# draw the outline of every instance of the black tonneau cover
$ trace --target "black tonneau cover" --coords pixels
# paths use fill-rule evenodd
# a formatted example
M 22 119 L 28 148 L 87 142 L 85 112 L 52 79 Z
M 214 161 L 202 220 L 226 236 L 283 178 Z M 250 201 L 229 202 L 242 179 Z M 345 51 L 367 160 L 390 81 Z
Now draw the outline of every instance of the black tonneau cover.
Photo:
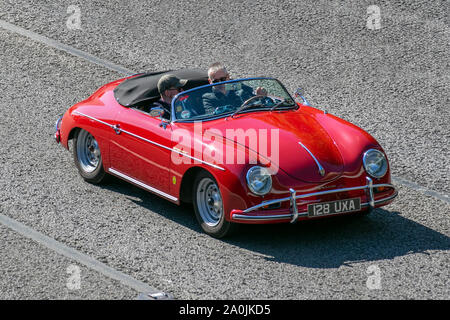
M 203 85 L 208 84 L 208 79 L 207 72 L 205 71 L 194 69 L 184 69 L 180 70 L 145 73 L 126 80 L 117 86 L 114 90 L 115 97 L 119 104 L 128 107 L 136 106 L 140 103 L 145 101 L 146 103 L 158 100 L 160 96 L 157 88 L 157 84 L 160 78 L 165 74 L 173 74 L 182 79 L 187 79 L 188 81 L 184 88 L 186 90 Z

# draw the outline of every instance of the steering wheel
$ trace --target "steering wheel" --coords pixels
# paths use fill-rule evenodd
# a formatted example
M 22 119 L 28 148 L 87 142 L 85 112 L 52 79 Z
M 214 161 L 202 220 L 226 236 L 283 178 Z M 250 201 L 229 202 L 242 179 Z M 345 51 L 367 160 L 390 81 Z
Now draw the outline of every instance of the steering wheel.
M 247 108 L 252 106 L 254 104 L 249 104 L 255 100 L 260 99 L 262 98 L 261 103 L 270 101 L 269 103 L 275 104 L 275 100 L 273 98 L 263 95 L 257 95 L 248 99 L 233 113 L 231 117 L 233 118 L 235 115 Z
M 275 104 L 275 100 L 272 98 L 268 96 L 264 95 L 256 95 L 250 98 L 245 101 L 244 102 L 241 106 L 241 108 L 245 106 L 252 105 L 249 103 L 253 102 L 253 100 L 261 99 L 261 103 L 265 103 L 263 104 L 270 103 Z

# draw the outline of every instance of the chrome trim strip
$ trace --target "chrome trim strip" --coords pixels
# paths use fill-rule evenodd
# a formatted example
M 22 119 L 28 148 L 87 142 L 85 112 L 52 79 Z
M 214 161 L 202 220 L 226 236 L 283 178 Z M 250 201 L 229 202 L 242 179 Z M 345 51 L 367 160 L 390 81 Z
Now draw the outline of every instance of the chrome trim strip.
M 237 214 L 233 214 L 232 219 L 237 220 L 256 221 L 269 221 L 274 220 L 291 219 L 293 215 L 293 214 L 274 215 L 260 216 L 252 216 Z
M 126 130 L 121 129 L 121 132 L 123 132 L 127 134 L 142 140 L 149 143 L 153 144 L 167 150 L 177 153 L 193 160 L 198 161 L 202 163 L 210 166 L 220 170 L 225 171 L 225 169 L 216 165 L 199 159 L 186 154 L 180 150 L 179 150 L 165 146 L 153 141 L 147 139 L 130 132 Z
M 72 113 L 77 114 L 83 116 L 108 126 L 113 129 L 116 133 L 117 134 L 122 133 L 122 132 L 132 136 L 139 139 L 157 146 L 170 151 L 174 152 L 191 159 L 220 170 L 225 171 L 225 169 L 221 167 L 216 165 L 186 154 L 173 148 L 168 147 L 160 144 L 151 140 L 144 138 L 128 131 L 122 129 L 116 125 L 112 125 L 110 124 L 90 116 L 82 113 L 78 111 L 75 111 Z
M 339 189 L 327 190 L 318 192 L 299 195 L 294 198 L 296 199 L 301 199 L 314 196 L 327 195 L 327 194 L 343 192 L 368 189 L 366 188 L 370 187 L 367 185 L 363 185 L 365 186 L 352 187 Z M 251 207 L 242 212 L 247 213 L 255 210 L 265 206 L 281 202 L 290 201 L 291 197 L 285 197 L 287 198 L 276 199 L 262 202 L 261 204 Z M 387 187 L 392 188 L 395 190 L 395 187 L 391 184 L 378 184 L 376 185 L 372 185 L 373 188 L 383 187 Z
M 370 199 L 369 204 L 373 209 L 374 206 L 374 201 L 373 184 L 373 180 L 371 178 L 367 177 L 366 178 L 366 179 L 368 183 L 369 199 Z
M 63 117 L 61 115 L 57 120 L 55 124 L 55 131 L 54 136 L 56 143 L 60 143 L 61 139 L 60 134 L 60 127 L 62 120 Z
M 388 197 L 377 200 L 375 200 L 373 204 L 374 206 L 383 202 L 389 201 L 393 199 L 398 196 L 398 194 L 397 190 L 394 194 Z M 370 203 L 366 202 L 361 204 L 361 207 L 369 206 L 371 205 Z
M 61 115 L 57 120 L 55 124 L 55 132 L 59 131 L 58 130 L 63 117 Z
M 291 214 L 269 215 L 265 216 L 261 215 L 255 216 L 238 214 L 234 214 L 232 215 L 232 219 L 236 220 L 253 221 L 270 221 L 288 219 L 294 220 L 293 219 L 294 214 L 290 213 Z M 388 197 L 374 201 L 374 205 L 377 205 L 391 200 L 395 198 L 398 194 L 397 190 L 394 194 Z M 298 213 L 298 217 L 303 217 L 308 216 L 308 211 L 303 211 L 305 212 L 300 212 Z M 365 207 L 371 205 L 369 204 L 371 203 L 367 202 L 361 204 L 361 207 Z M 339 213 L 335 214 L 332 215 L 339 215 Z
M 162 148 L 170 151 L 174 151 L 177 152 L 177 151 L 171 148 L 160 144 L 151 140 L 144 138 L 126 130 L 121 129 L 121 132 L 125 133 L 129 135 L 144 141 Z
M 293 217 L 291 221 L 289 222 L 294 223 L 297 221 L 299 215 L 296 200 L 296 192 L 294 189 L 290 188 L 289 190 L 291 195 L 290 196 L 290 200 L 291 206 L 293 213 Z
M 113 129 L 114 129 L 115 126 L 103 121 L 93 117 L 80 112 L 76 110 L 71 113 L 73 114 L 77 114 L 88 118 L 92 120 L 96 121 L 105 125 Z
M 318 167 L 320 175 L 323 177 L 325 175 L 325 171 L 324 169 L 321 165 L 317 159 L 312 153 L 303 143 L 299 141 L 298 143 L 307 151 L 314 160 L 316 163 Z
M 139 181 L 120 172 L 112 168 L 107 169 L 110 173 L 119 177 L 147 190 L 157 194 L 175 202 L 179 199 L 168 194 Z

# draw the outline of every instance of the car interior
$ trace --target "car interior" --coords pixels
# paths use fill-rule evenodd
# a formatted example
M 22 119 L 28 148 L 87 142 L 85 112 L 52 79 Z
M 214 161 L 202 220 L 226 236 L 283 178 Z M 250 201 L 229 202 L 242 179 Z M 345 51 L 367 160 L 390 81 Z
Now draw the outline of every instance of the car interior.
M 166 74 L 173 74 L 179 78 L 188 80 L 183 89 L 188 90 L 200 86 L 209 84 L 207 72 L 202 70 L 194 69 L 184 69 L 180 70 L 174 70 L 137 74 L 137 75 L 122 82 L 114 90 L 114 96 L 119 104 L 125 107 L 133 108 L 147 113 L 151 112 L 149 106 L 160 99 L 160 95 L 157 86 L 159 79 Z M 202 105 L 202 101 L 198 101 L 195 106 L 201 113 Z M 164 113 L 163 118 L 170 119 L 170 113 Z

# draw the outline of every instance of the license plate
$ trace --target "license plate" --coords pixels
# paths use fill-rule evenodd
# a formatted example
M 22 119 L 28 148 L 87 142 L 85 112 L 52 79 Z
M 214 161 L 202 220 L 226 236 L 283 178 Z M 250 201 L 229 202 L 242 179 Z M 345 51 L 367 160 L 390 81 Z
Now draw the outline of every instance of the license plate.
M 360 202 L 360 198 L 354 198 L 350 199 L 340 200 L 335 201 L 318 203 L 308 205 L 308 216 L 321 216 L 337 214 L 342 213 L 355 211 L 359 211 L 361 208 Z

